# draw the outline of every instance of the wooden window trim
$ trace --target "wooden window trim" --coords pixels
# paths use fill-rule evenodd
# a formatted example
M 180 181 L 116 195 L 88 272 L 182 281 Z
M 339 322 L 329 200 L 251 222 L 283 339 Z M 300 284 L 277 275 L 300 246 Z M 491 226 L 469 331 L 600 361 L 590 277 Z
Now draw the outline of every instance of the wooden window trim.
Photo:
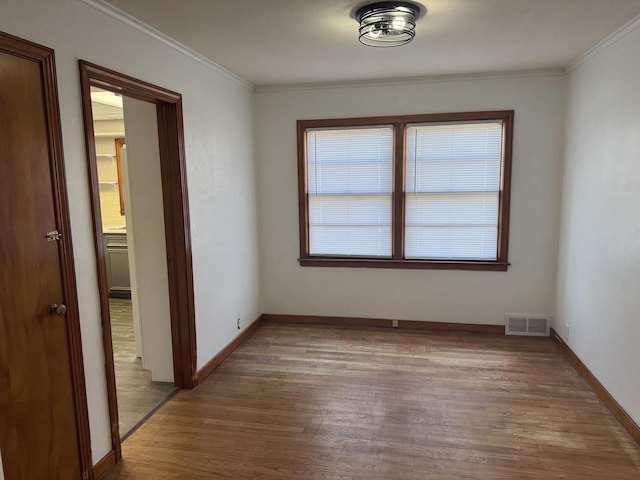
M 297 120 L 298 185 L 300 245 L 300 255 L 299 262 L 301 266 L 349 267 L 411 269 L 442 269 L 496 271 L 506 271 L 510 265 L 508 261 L 509 226 L 514 114 L 514 110 L 498 110 L 492 111 L 444 113 L 417 115 L 369 117 L 353 118 L 304 120 Z M 503 127 L 503 146 L 501 170 L 501 185 L 499 196 L 497 259 L 493 261 L 420 260 L 404 259 L 404 226 L 405 204 L 404 183 L 406 166 L 405 155 L 406 124 L 449 122 L 484 121 L 501 119 Z M 306 162 L 306 130 L 314 128 L 375 126 L 379 125 L 392 125 L 394 130 L 394 151 L 393 166 L 394 172 L 392 206 L 393 232 L 392 257 L 387 259 L 364 257 L 317 256 L 309 255 L 309 221 Z

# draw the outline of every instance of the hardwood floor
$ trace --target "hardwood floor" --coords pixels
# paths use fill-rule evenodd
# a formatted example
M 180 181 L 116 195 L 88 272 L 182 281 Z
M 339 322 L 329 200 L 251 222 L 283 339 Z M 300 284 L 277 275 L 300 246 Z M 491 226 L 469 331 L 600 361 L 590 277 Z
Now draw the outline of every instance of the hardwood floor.
M 234 479 L 447 480 L 451 479 L 638 480 L 640 476 L 640 450 L 550 339 L 482 335 L 442 334 L 284 324 L 264 324 L 195 390 L 179 392 L 123 444 L 123 463 L 107 475 L 104 480 Z
M 156 382 L 151 381 L 151 372 L 143 368 L 141 359 L 136 357 L 131 300 L 111 298 L 109 302 L 116 381 L 120 437 L 124 438 L 159 405 L 175 392 L 176 388 L 172 383 Z

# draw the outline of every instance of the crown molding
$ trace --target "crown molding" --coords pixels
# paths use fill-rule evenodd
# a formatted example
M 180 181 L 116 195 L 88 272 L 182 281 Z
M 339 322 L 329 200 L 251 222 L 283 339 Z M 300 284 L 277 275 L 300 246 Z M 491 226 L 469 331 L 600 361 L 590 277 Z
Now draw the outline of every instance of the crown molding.
M 447 82 L 458 81 L 467 81 L 493 79 L 564 76 L 566 73 L 564 68 L 555 68 L 551 69 L 522 70 L 514 71 L 488 72 L 466 74 L 437 75 L 429 76 L 364 80 L 310 83 L 255 86 L 256 93 L 271 92 L 302 91 L 306 90 L 344 88 L 353 88 L 383 86 L 396 86 L 418 84 Z
M 251 91 L 255 89 L 254 85 L 235 74 L 217 64 L 201 54 L 191 49 L 136 18 L 102 0 L 79 0 L 83 3 L 97 10 L 150 37 L 158 42 L 175 50 L 195 61 L 207 67 L 237 84 Z
M 291 84 L 281 84 L 256 86 L 212 61 L 208 58 L 125 12 L 107 3 L 103 0 L 79 0 L 83 3 L 121 22 L 150 37 L 158 42 L 175 50 L 221 75 L 246 89 L 259 93 L 266 92 L 303 91 L 304 90 L 404 85 L 458 81 L 465 81 L 489 79 L 561 76 L 565 75 L 617 42 L 640 26 L 640 15 L 638 15 L 562 68 L 510 71 L 486 72 L 466 74 L 458 74 L 365 80 L 337 81 Z
M 603 39 L 584 53 L 579 56 L 567 65 L 565 69 L 566 73 L 568 73 L 608 48 L 620 40 L 640 26 L 640 15 L 638 15 L 618 29 Z

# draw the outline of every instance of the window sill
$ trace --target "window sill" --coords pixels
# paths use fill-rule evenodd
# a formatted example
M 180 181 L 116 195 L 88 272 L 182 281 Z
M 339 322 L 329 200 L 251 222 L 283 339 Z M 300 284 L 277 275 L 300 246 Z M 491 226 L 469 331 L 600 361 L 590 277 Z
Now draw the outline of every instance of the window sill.
M 510 264 L 505 262 L 483 261 L 413 260 L 403 260 L 360 258 L 316 257 L 310 257 L 306 258 L 299 258 L 300 266 L 327 267 L 379 268 L 404 269 L 426 269 L 449 270 L 501 271 L 507 271 Z

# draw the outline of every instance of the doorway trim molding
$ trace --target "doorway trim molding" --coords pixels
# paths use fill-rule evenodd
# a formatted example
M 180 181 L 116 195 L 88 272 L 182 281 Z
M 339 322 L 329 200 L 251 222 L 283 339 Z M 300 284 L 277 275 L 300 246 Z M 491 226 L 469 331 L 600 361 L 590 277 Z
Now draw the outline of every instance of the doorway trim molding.
M 54 53 L 52 49 L 0 31 L 0 51 L 36 62 L 40 65 L 42 75 L 43 93 L 50 159 L 51 177 L 56 223 L 65 235 L 59 245 L 62 285 L 65 302 L 68 308 L 66 314 L 69 353 L 74 405 L 81 473 L 83 479 L 93 479 L 90 429 L 87 400 L 77 291 L 70 222 L 63 151 L 61 122 L 60 118 L 57 81 Z
M 84 127 L 90 190 L 102 320 L 105 361 L 112 443 L 116 464 L 121 458 L 121 445 L 119 433 L 114 364 L 108 298 L 107 275 L 102 229 L 95 143 L 90 91 L 93 86 L 155 104 L 157 109 L 157 116 L 166 244 L 174 374 L 174 384 L 180 388 L 192 388 L 197 384 L 196 365 L 196 344 L 193 275 L 184 138 L 181 94 L 163 88 L 88 62 L 79 60 Z

